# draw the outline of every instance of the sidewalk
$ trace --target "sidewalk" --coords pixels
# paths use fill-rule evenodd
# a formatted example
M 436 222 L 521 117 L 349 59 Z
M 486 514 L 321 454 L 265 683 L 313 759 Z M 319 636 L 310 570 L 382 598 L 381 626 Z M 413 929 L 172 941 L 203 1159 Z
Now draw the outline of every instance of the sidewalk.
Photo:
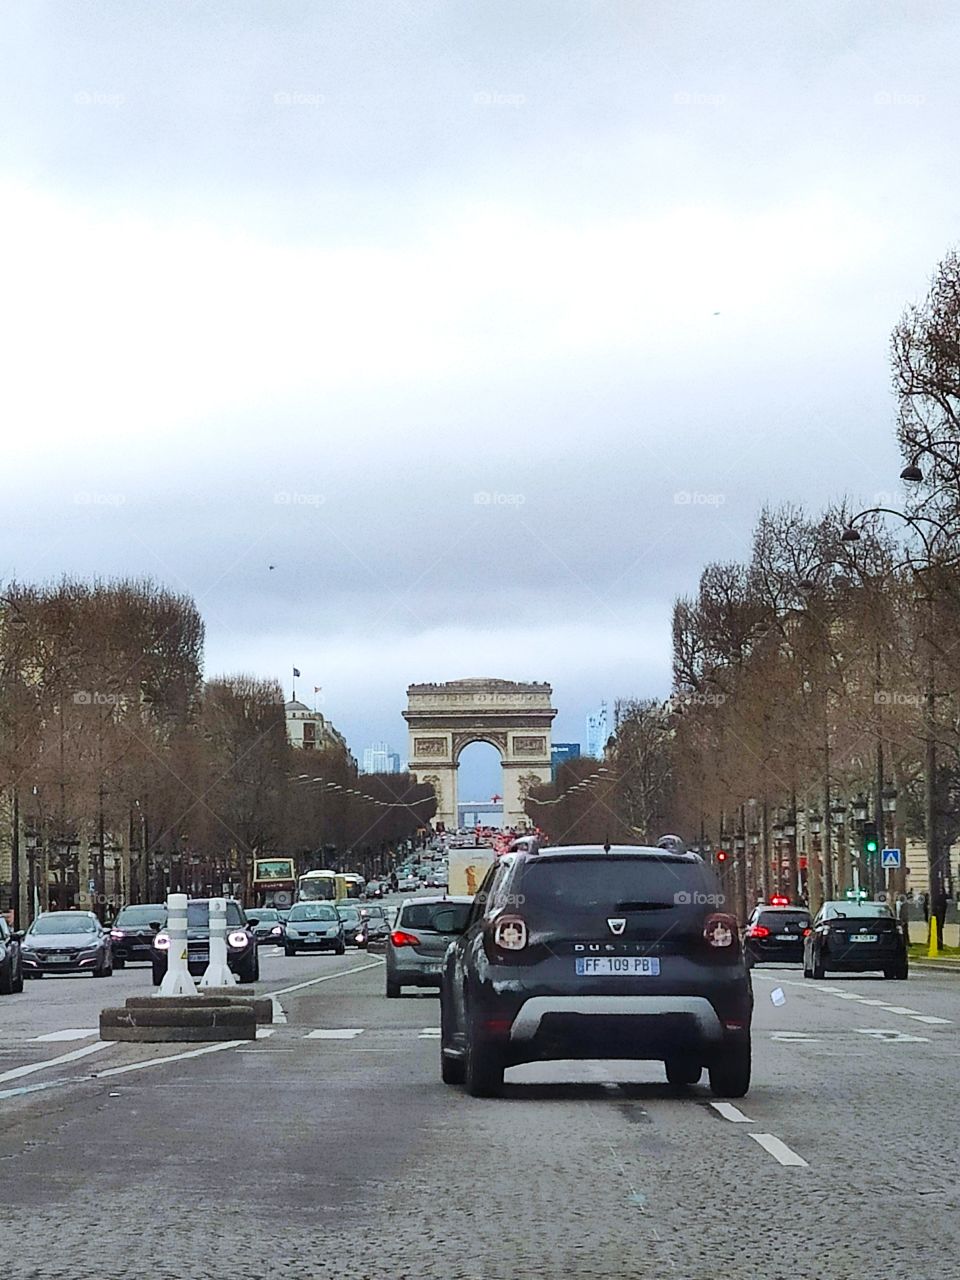
M 942 949 L 940 955 L 933 959 L 927 957 L 927 942 L 921 943 L 912 943 L 909 948 L 909 962 L 912 967 L 939 972 L 960 973 L 960 948 L 948 947 Z

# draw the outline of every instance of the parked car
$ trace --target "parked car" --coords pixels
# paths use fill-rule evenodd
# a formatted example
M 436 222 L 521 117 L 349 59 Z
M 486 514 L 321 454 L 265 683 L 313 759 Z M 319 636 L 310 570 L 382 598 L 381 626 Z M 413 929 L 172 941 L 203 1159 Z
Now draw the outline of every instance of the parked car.
M 226 899 L 227 934 L 226 938 L 228 968 L 237 975 L 241 983 L 253 983 L 259 979 L 260 973 L 255 932 L 248 924 L 240 904 L 234 899 Z M 188 902 L 187 921 L 188 970 L 194 976 L 201 976 L 209 963 L 209 899 L 193 899 Z M 154 985 L 160 985 L 166 973 L 170 940 L 164 919 L 163 926 L 153 939 L 151 946 Z
M 904 926 L 897 921 L 887 903 L 842 901 L 824 902 L 814 920 L 811 933 L 805 939 L 803 958 L 804 978 L 821 979 L 829 971 L 861 972 L 880 970 L 886 979 L 906 980 L 908 976 L 908 956 Z
M 473 1096 L 494 1096 L 502 1090 L 505 1069 L 524 1062 L 563 1059 L 663 1060 L 668 1083 L 681 1089 L 697 1083 L 705 1066 L 715 1096 L 742 1097 L 750 1086 L 753 995 L 750 974 L 744 963 L 736 918 L 717 908 L 723 900 L 716 874 L 696 854 L 639 846 L 537 847 L 535 840 L 525 848 L 501 856 L 488 871 L 470 909 L 466 925 L 445 953 L 441 988 L 441 1078 L 447 1083 L 463 1083 Z
M 805 939 L 812 927 L 810 914 L 805 908 L 759 904 L 748 919 L 743 935 L 744 957 L 748 966 L 764 963 L 802 963 Z
M 165 903 L 128 905 L 120 909 L 111 927 L 110 934 L 112 942 L 113 961 L 115 968 L 123 968 L 127 962 L 140 961 L 150 963 L 152 958 L 151 944 L 166 915 Z
M 344 954 L 345 948 L 344 928 L 337 909 L 331 903 L 315 902 L 302 902 L 291 907 L 285 928 L 284 950 L 287 956 L 296 955 L 298 951 L 309 951 L 328 950 L 340 955 Z
M 22 933 L 11 929 L 4 918 L 0 915 L 0 994 L 18 993 L 23 991 L 24 975 L 21 948 Z
M 387 998 L 399 998 L 404 986 L 439 987 L 444 954 L 452 938 L 465 924 L 472 902 L 469 896 L 445 897 L 432 896 L 406 900 L 401 906 L 386 942 L 385 968 Z
M 269 943 L 279 946 L 283 945 L 284 935 L 284 925 L 279 912 L 276 908 L 264 907 L 266 908 L 252 908 L 246 911 L 247 922 L 253 927 L 258 945 Z
M 47 974 L 90 972 L 95 978 L 111 977 L 113 972 L 112 943 L 110 935 L 93 912 L 79 911 L 42 912 L 28 928 L 20 945 L 24 976 L 36 979 Z

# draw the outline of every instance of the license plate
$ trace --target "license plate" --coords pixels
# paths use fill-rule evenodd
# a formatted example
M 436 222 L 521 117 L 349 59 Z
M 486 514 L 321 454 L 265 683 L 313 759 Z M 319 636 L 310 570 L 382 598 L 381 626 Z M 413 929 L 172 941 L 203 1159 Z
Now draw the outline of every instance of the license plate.
M 577 957 L 575 961 L 577 976 L 607 975 L 628 976 L 658 976 L 660 972 L 660 961 L 658 957 L 622 956 L 605 957 Z
M 797 940 L 795 935 L 787 934 L 776 935 L 776 940 L 785 941 L 793 941 Z
M 878 941 L 878 935 L 872 934 L 860 934 L 856 935 L 852 935 L 848 938 L 851 943 L 874 943 Z
M 50 955 L 46 958 L 51 962 L 67 962 L 72 958 L 68 955 L 59 953 Z

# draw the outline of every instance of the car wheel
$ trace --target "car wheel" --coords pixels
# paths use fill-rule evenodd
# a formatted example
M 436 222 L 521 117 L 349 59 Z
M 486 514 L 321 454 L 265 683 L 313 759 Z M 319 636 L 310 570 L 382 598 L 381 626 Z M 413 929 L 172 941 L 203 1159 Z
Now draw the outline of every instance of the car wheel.
M 401 994 L 401 984 L 394 980 L 387 978 L 386 983 L 386 997 L 393 999 L 399 998 Z
M 154 986 L 160 986 L 166 971 L 165 968 L 159 968 L 155 964 L 152 967 L 152 981 Z
M 908 963 L 904 960 L 892 965 L 885 966 L 883 971 L 885 980 L 905 980 L 908 976 Z
M 464 1082 L 468 1095 L 481 1098 L 500 1096 L 504 1081 L 504 1064 L 502 1055 L 494 1046 L 480 1037 L 475 1027 L 468 1024 L 464 1063 Z
M 101 963 L 97 963 L 92 971 L 92 977 L 95 979 L 103 978 L 107 976 L 107 968 Z
M 822 957 L 818 956 L 813 962 L 812 967 L 812 977 L 816 980 L 822 980 L 825 976 L 826 972 Z
M 13 993 L 19 993 L 23 991 L 24 987 L 24 972 L 21 963 L 18 967 L 16 979 L 15 977 L 12 988 Z
M 744 953 L 744 964 L 747 969 L 751 969 L 755 966 L 755 961 L 751 954 L 748 951 Z
M 125 967 L 126 962 L 123 958 L 115 957 L 112 962 L 115 969 L 121 969 Z
M 689 1059 L 681 1058 L 674 1058 L 665 1060 L 665 1071 L 667 1080 L 670 1085 L 676 1087 L 685 1087 L 699 1084 L 702 1072 L 702 1066 Z
M 343 941 L 336 946 L 334 950 L 334 954 L 341 956 L 345 954 L 346 945 Z
M 708 1068 L 711 1091 L 718 1097 L 743 1097 L 748 1092 L 751 1076 L 751 1043 L 748 1039 L 730 1042 L 722 1051 L 722 1056 L 713 1062 Z
M 259 974 L 256 959 L 246 965 L 238 975 L 239 983 L 248 985 L 257 981 Z
M 446 1047 L 450 1039 L 450 1020 L 447 1004 L 441 987 L 440 998 L 440 1070 L 443 1083 L 451 1085 L 462 1085 L 464 1081 L 464 1063 L 462 1058 L 457 1058 L 447 1055 Z
M 287 957 L 296 956 L 296 948 L 292 946 L 288 945 L 284 945 L 284 953 Z
M 6 995 L 13 993 L 13 976 L 12 959 L 9 963 L 0 970 L 0 995 Z

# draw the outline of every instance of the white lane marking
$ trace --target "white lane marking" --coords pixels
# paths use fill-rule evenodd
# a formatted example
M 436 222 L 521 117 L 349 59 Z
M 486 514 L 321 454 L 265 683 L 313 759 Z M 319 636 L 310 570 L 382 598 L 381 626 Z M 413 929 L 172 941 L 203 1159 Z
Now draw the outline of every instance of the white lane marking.
M 98 1030 L 94 1028 L 75 1029 L 75 1028 L 48 1033 L 31 1038 L 31 1042 L 59 1042 L 83 1039 L 98 1035 Z
M 773 1134 L 757 1133 L 753 1132 L 749 1136 L 754 1140 L 770 1154 L 781 1164 L 786 1166 L 809 1167 L 807 1162 Z
M 857 993 L 845 992 L 839 991 L 835 993 L 838 998 L 848 1000 L 862 1001 L 867 998 Z
M 197 1049 L 166 1055 L 127 1065 L 107 1069 L 103 1071 L 92 1073 L 92 1079 L 99 1079 L 141 1070 L 147 1069 L 170 1062 L 189 1059 L 224 1050 L 247 1045 L 250 1042 L 243 1040 L 231 1040 L 205 1045 Z
M 371 963 L 359 966 L 346 970 L 326 975 L 286 987 L 270 993 L 271 996 L 285 995 L 324 982 L 336 979 L 376 967 L 382 966 L 385 962 L 380 958 Z
M 59 1065 L 76 1060 L 106 1048 L 113 1042 L 99 1041 L 93 1044 L 85 1046 L 62 1055 L 39 1062 L 9 1070 L 0 1074 L 0 1082 L 16 1079 L 50 1067 Z
M 330 1040 L 347 1040 L 352 1039 L 362 1034 L 364 1029 L 350 1028 L 342 1028 L 340 1029 L 319 1029 L 308 1032 L 304 1038 L 312 1038 Z
M 274 1034 L 275 1034 L 275 1028 L 260 1026 L 256 1028 L 256 1039 L 258 1040 L 268 1038 Z
M 931 1015 L 914 1015 L 913 1020 L 932 1025 L 951 1025 L 951 1020 Z
M 894 1013 L 899 1015 L 916 1016 L 920 1014 L 920 1011 L 901 1006 L 886 1005 L 886 1008 L 888 1012 Z
M 790 1043 L 819 1042 L 819 1038 L 807 1034 L 803 1032 L 787 1031 L 771 1032 L 771 1040 Z
M 753 1123 L 753 1121 L 732 1104 L 728 1102 L 720 1101 L 711 1101 L 710 1105 L 724 1118 L 734 1123 Z
M 867 1035 L 887 1042 L 900 1043 L 930 1043 L 927 1038 L 912 1035 L 896 1029 L 865 1029 L 857 1028 L 857 1033 Z
M 868 999 L 864 998 L 862 1002 L 863 1003 L 870 1006 L 886 1009 L 891 1009 L 892 1007 L 883 1000 L 873 999 Z
M 273 1022 L 279 1024 L 287 1022 L 286 1014 L 280 1002 L 276 999 L 272 997 L 273 1013 Z
M 441 1033 L 440 1026 L 435 1027 L 427 1027 L 422 1029 L 419 1033 L 419 1038 L 430 1039 L 440 1038 Z

